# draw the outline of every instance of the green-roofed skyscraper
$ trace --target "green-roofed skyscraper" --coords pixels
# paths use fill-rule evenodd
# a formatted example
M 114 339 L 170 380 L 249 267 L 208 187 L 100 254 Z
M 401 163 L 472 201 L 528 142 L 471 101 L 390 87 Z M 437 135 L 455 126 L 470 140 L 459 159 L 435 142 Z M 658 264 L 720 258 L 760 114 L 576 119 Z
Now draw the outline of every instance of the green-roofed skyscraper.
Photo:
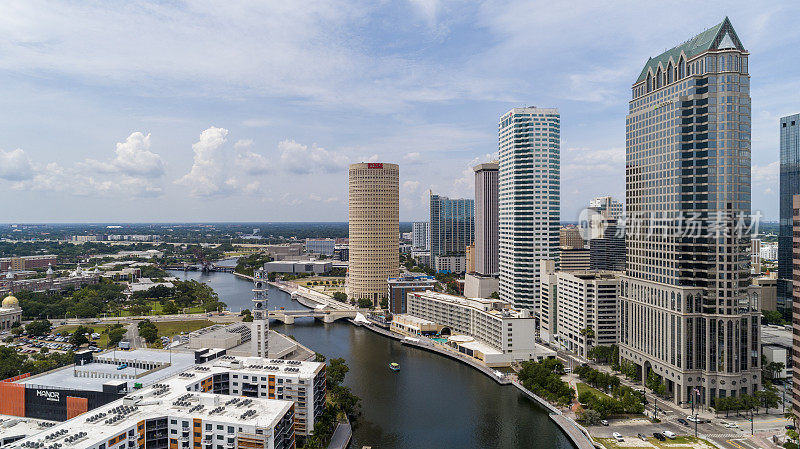
M 749 253 L 751 138 L 750 78 L 748 72 L 748 54 L 727 17 L 722 22 L 658 56 L 648 59 L 632 86 L 632 97 L 626 122 L 626 273 L 622 280 L 620 357 L 636 367 L 641 377 L 656 376 L 674 402 L 689 408 L 690 401 L 709 407 L 715 398 L 752 394 L 760 384 L 760 340 L 758 293 L 750 288 Z

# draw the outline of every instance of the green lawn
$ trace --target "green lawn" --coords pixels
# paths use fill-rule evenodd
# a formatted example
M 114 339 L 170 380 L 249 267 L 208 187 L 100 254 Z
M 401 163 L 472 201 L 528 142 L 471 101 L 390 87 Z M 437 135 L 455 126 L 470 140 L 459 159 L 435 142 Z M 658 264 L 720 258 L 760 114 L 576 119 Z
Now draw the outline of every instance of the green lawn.
M 99 348 L 106 348 L 108 341 L 108 335 L 106 330 L 109 325 L 103 324 L 98 325 L 86 325 L 90 328 L 95 332 L 101 334 L 100 338 L 96 340 L 90 340 L 96 342 Z M 68 332 L 72 333 L 79 325 L 66 325 L 64 326 L 56 327 L 53 331 L 53 333 L 61 333 Z
M 183 332 L 187 333 L 216 324 L 214 322 L 207 320 L 189 320 L 187 321 L 176 321 L 154 322 L 158 330 L 158 335 L 172 337 Z
M 611 398 L 610 396 L 595 388 L 587 384 L 578 382 L 576 385 L 578 396 L 585 391 L 589 391 L 599 397 L 604 397 Z

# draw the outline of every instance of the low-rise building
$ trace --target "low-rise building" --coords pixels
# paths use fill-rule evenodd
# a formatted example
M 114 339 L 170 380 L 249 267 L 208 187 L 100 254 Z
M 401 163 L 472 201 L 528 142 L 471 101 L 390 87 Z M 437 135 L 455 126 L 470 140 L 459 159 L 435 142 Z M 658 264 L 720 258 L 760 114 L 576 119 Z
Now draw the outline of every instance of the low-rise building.
M 393 315 L 390 325 L 390 329 L 396 332 L 408 335 L 422 335 L 426 336 L 439 334 L 444 326 L 429 320 L 411 315 L 405 314 Z
M 57 264 L 57 256 L 50 254 L 48 255 L 38 255 L 14 257 L 6 257 L 0 258 L 0 271 L 18 271 L 29 270 L 39 268 L 46 268 Z
M 761 310 L 773 311 L 777 311 L 777 287 L 778 281 L 777 276 L 777 272 L 773 272 L 763 276 L 753 278 L 753 284 L 759 287 L 760 293 L 759 295 L 760 299 L 760 304 Z
M 499 288 L 499 280 L 497 276 L 485 275 L 477 273 L 466 273 L 464 281 L 464 296 L 472 298 L 489 298 L 493 293 L 497 293 Z
M 406 313 L 406 308 L 407 294 L 411 292 L 431 290 L 435 289 L 436 279 L 432 276 L 420 275 L 416 276 L 412 275 L 405 275 L 398 277 L 392 277 L 388 278 L 388 287 L 389 311 L 393 314 L 401 314 Z
M 16 323 L 21 323 L 22 311 L 17 298 L 13 296 L 6 296 L 2 302 L 2 307 L 0 307 L 0 331 L 8 330 Z
M 335 248 L 335 240 L 326 238 L 307 238 L 305 241 L 305 245 L 306 253 L 313 254 L 322 254 L 328 256 L 333 256 Z
M 412 251 L 411 256 L 415 261 L 419 265 L 432 266 L 430 254 L 429 250 L 423 250 L 419 251 Z
M 553 355 L 552 351 L 535 344 L 535 321 L 528 310 L 518 310 L 502 300 L 471 298 L 471 299 L 430 291 L 409 293 L 407 297 L 407 314 L 442 325 L 438 335 L 448 336 L 448 345 L 457 351 L 477 359 L 490 366 L 504 366 L 516 361 L 539 359 Z
M 264 267 L 265 271 L 269 273 L 271 272 L 287 274 L 297 274 L 302 273 L 323 274 L 329 272 L 333 266 L 331 261 L 291 261 L 285 260 L 283 261 L 274 261 L 265 263 Z
M 436 256 L 435 261 L 435 270 L 439 273 L 464 273 L 466 270 L 466 257 L 463 255 L 452 255 L 450 256 Z

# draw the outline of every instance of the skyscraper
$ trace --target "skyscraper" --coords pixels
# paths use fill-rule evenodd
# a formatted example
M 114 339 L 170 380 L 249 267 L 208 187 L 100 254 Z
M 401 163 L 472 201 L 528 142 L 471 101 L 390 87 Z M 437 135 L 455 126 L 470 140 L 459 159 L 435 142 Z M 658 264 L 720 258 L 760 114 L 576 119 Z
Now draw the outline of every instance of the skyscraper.
M 429 227 L 429 222 L 414 222 L 412 226 L 412 248 L 415 250 L 430 250 Z
M 620 358 L 637 366 L 642 377 L 657 376 L 676 405 L 693 401 L 708 407 L 715 398 L 752 394 L 760 384 L 760 335 L 758 297 L 750 292 L 749 252 L 750 176 L 750 108 L 748 55 L 727 18 L 723 22 L 647 61 L 633 86 L 626 124 L 626 239 L 627 269 L 622 281 L 622 297 Z
M 779 195 L 780 209 L 778 261 L 777 305 L 779 309 L 790 310 L 792 298 L 792 218 L 793 214 L 792 201 L 793 195 L 800 194 L 800 113 L 780 118 L 779 130 L 780 134 L 780 191 Z
M 499 125 L 499 294 L 501 299 L 512 302 L 516 307 L 536 310 L 540 288 L 539 261 L 543 259 L 557 259 L 559 247 L 560 203 L 560 116 L 557 109 L 549 108 L 526 107 L 512 109 L 501 117 Z
M 498 245 L 499 241 L 498 230 L 499 221 L 498 208 L 498 176 L 499 164 L 495 162 L 478 164 L 473 168 L 475 175 L 475 273 L 486 276 L 496 275 L 499 269 L 498 264 Z
M 451 255 L 464 255 L 467 246 L 473 243 L 475 235 L 474 230 L 474 199 L 451 199 L 444 196 L 436 195 L 430 192 L 430 238 L 431 260 L 434 261 L 436 256 Z
M 349 262 L 346 292 L 351 299 L 369 299 L 375 304 L 387 296 L 388 289 L 387 278 L 399 276 L 399 168 L 397 164 L 381 163 L 355 163 L 349 167 Z
M 589 201 L 589 207 L 595 208 L 599 212 L 607 219 L 619 220 L 622 216 L 623 208 L 621 203 L 615 200 L 610 196 L 604 196 L 602 197 L 596 197 Z

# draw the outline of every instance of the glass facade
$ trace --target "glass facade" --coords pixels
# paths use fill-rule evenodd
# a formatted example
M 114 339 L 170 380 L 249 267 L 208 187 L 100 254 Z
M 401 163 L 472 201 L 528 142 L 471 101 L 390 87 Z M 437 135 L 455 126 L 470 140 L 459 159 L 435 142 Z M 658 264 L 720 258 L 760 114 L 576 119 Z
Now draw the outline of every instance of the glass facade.
M 786 310 L 791 310 L 792 286 L 792 196 L 800 193 L 800 114 L 782 117 L 779 124 L 780 140 L 780 208 L 778 262 L 777 307 Z
M 443 196 L 430 194 L 430 220 L 429 224 L 431 260 L 434 261 L 436 256 L 453 255 L 465 255 L 466 247 L 474 243 L 474 199 L 453 199 Z

